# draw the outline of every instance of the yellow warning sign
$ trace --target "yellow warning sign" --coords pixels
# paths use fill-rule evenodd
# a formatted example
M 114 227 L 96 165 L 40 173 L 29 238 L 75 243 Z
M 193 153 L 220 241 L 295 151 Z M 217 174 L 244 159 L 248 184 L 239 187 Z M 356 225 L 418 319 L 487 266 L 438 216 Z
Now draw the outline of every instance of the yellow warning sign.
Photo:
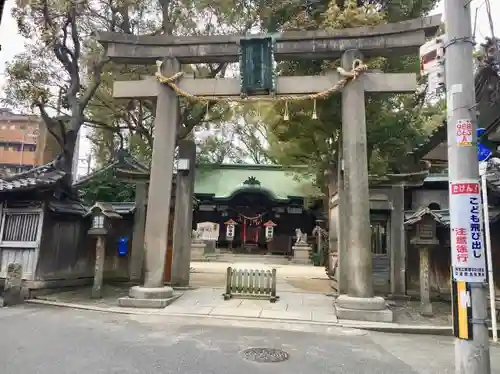
M 472 317 L 471 298 L 470 287 L 468 283 L 461 281 L 457 282 L 453 281 L 453 319 L 454 335 L 458 338 L 466 340 L 473 340 L 473 330 L 471 321 Z

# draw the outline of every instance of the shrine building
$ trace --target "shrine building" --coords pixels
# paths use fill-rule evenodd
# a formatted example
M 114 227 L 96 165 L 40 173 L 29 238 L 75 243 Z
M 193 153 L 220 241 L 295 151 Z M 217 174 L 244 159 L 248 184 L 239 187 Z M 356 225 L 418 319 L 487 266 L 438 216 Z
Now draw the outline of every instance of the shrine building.
M 193 229 L 200 228 L 205 238 L 212 238 L 221 251 L 228 250 L 236 253 L 275 254 L 292 255 L 292 244 L 296 228 L 310 234 L 314 228 L 316 220 L 322 215 L 322 200 L 319 196 L 319 191 L 314 188 L 311 180 L 296 171 L 287 170 L 280 166 L 268 165 L 226 165 L 198 165 L 195 177 L 195 197 L 198 203 L 193 214 Z M 213 233 L 205 233 L 204 222 L 213 224 Z

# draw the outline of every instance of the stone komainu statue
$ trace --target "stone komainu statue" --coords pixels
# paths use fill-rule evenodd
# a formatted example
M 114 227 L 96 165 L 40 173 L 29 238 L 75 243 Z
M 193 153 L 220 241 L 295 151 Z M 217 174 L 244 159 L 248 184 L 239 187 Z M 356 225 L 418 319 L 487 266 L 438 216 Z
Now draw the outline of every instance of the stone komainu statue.
M 192 236 L 191 234 L 192 241 L 200 241 L 200 233 L 196 230 L 192 230 Z
M 300 228 L 298 228 L 295 230 L 296 234 L 296 244 L 299 245 L 306 245 L 307 243 L 307 234 L 302 232 Z

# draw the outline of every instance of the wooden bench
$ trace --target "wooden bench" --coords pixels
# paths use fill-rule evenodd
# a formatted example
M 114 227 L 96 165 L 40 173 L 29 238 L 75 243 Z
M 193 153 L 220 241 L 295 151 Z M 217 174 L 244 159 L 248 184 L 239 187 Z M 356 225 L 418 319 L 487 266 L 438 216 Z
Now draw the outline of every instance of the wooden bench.
M 226 277 L 226 292 L 223 294 L 224 300 L 228 300 L 235 296 L 258 298 L 268 298 L 272 304 L 280 298 L 276 295 L 276 269 L 269 270 L 249 269 L 236 269 L 228 266 Z

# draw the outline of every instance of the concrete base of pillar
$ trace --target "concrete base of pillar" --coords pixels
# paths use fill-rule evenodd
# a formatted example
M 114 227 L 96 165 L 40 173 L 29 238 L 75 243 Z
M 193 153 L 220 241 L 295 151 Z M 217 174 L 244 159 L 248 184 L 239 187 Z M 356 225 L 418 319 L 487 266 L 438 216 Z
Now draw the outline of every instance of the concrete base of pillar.
M 207 253 L 209 254 L 205 254 L 203 260 L 208 262 L 212 261 L 216 261 L 217 259 L 217 255 L 214 253 Z
M 425 303 L 421 303 L 420 306 L 420 314 L 425 317 L 432 317 L 434 314 L 433 315 L 432 304 L 429 302 Z
M 146 308 L 165 308 L 181 295 L 174 295 L 174 290 L 170 287 L 147 288 L 139 286 L 135 286 L 130 288 L 128 297 L 123 297 L 118 299 L 118 305 L 123 307 Z
M 205 243 L 192 243 L 191 246 L 191 261 L 200 261 L 204 260 L 205 248 L 206 247 Z
M 384 299 L 380 297 L 364 298 L 351 297 L 346 295 L 341 295 L 336 300 L 335 306 L 338 319 L 354 320 L 376 322 L 393 322 L 393 314 L 392 310 L 388 309 Z
M 405 294 L 389 294 L 386 299 L 388 300 L 401 301 L 407 301 L 411 299 L 410 296 L 409 296 Z
M 292 247 L 294 256 L 293 255 L 292 263 L 299 264 L 310 264 L 312 263 L 310 257 L 309 259 L 309 255 L 311 248 L 312 247 L 305 245 L 298 245 Z
M 120 307 L 143 308 L 161 309 L 166 307 L 176 300 L 179 296 L 175 296 L 165 299 L 141 299 L 137 298 L 123 297 L 118 299 L 118 304 Z

